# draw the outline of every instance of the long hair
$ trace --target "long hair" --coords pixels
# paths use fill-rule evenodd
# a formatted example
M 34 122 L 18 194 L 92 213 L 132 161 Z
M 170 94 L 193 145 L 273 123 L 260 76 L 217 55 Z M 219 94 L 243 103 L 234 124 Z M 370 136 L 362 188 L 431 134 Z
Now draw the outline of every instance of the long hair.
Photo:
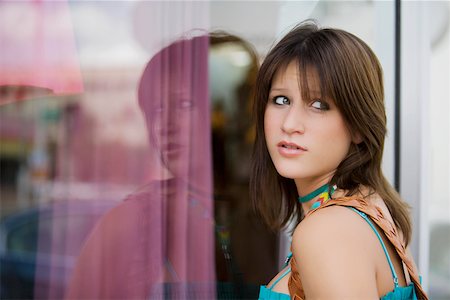
M 296 26 L 273 47 L 266 57 L 258 73 L 255 93 L 254 114 L 256 126 L 256 138 L 253 151 L 250 187 L 253 204 L 270 227 L 278 229 L 286 225 L 292 217 L 298 223 L 303 217 L 302 207 L 297 199 L 298 193 L 293 179 L 284 178 L 278 174 L 272 162 L 267 148 L 264 131 L 264 115 L 273 78 L 277 71 L 284 68 L 293 61 L 298 63 L 299 81 L 304 99 L 308 99 L 307 70 L 313 68 L 318 74 L 322 96 L 333 99 L 352 135 L 357 135 L 362 139 L 359 144 L 352 143 L 346 157 L 339 165 L 331 180 L 330 185 L 336 184 L 340 189 L 348 190 L 347 197 L 358 193 L 360 186 L 368 187 L 371 193 L 378 193 L 386 204 L 396 224 L 401 230 L 407 245 L 411 236 L 411 224 L 408 206 L 382 174 L 381 165 L 386 129 L 386 118 L 384 104 L 383 77 L 380 63 L 371 49 L 360 39 L 352 34 L 342 30 L 327 28 L 321 29 L 314 22 L 306 21 Z

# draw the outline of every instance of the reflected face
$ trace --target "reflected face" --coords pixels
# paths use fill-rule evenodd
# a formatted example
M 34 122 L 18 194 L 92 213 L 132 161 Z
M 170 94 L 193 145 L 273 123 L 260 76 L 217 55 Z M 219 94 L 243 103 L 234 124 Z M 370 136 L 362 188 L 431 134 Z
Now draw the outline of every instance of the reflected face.
M 347 156 L 352 139 L 343 117 L 332 100 L 321 97 L 320 86 L 316 72 L 313 68 L 307 74 L 309 93 L 309 99 L 303 99 L 299 85 L 298 66 L 297 62 L 292 62 L 285 68 L 279 69 L 274 76 L 265 112 L 264 123 L 265 137 L 269 153 L 277 171 L 281 176 L 295 180 L 297 184 L 315 185 L 328 182 L 341 162 Z
M 152 108 L 152 120 L 153 124 L 152 131 L 153 140 L 157 148 L 160 152 L 163 162 L 175 176 L 187 176 L 190 153 L 191 140 L 193 136 L 191 133 L 192 121 L 198 114 L 187 83 L 183 85 L 183 82 L 170 81 L 167 89 L 162 89 L 157 92 L 154 98 L 154 104 Z
M 192 185 L 192 179 L 203 180 L 199 174 L 207 174 L 205 170 L 209 169 L 210 165 L 209 158 L 209 134 L 208 77 L 208 48 L 209 42 L 208 37 L 199 37 L 191 40 L 183 40 L 173 43 L 156 54 L 147 65 L 141 77 L 139 88 L 139 105 L 145 116 L 151 144 L 160 156 L 165 168 L 161 170 L 161 174 L 170 172 L 171 176 L 188 178 Z

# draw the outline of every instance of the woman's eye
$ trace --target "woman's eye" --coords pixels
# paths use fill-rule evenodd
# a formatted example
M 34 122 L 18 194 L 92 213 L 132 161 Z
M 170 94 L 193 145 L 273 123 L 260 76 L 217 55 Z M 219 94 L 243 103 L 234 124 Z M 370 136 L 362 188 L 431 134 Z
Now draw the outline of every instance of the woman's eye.
M 317 109 L 320 110 L 327 110 L 329 109 L 329 105 L 325 102 L 321 100 L 314 100 L 311 105 L 312 107 Z
M 154 114 L 155 113 L 162 113 L 164 111 L 164 107 L 161 105 L 157 106 L 159 105 L 156 105 L 152 108 Z
M 179 107 L 182 109 L 187 109 L 192 107 L 193 105 L 193 101 L 189 100 L 183 100 L 179 102 Z
M 286 105 L 290 104 L 290 102 L 288 98 L 284 96 L 277 96 L 273 98 L 273 102 L 278 105 Z

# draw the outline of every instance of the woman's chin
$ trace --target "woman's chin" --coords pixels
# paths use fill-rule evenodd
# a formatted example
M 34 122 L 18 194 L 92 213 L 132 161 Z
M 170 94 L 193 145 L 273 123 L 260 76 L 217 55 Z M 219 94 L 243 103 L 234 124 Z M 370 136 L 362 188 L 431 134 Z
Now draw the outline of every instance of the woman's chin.
M 279 170 L 278 173 L 283 177 L 289 179 L 294 179 L 299 178 L 300 174 L 299 176 L 298 172 L 295 172 L 283 170 L 280 172 Z

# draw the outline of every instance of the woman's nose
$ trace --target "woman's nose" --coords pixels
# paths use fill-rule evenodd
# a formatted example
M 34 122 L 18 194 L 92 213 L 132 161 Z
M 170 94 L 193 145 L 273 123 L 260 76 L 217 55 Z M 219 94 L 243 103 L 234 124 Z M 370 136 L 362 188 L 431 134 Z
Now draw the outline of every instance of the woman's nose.
M 162 111 L 162 117 L 160 121 L 159 131 L 161 135 L 165 135 L 170 136 L 174 134 L 178 131 L 179 123 L 177 115 L 177 108 L 173 106 L 169 105 L 166 105 Z
M 281 126 L 282 131 L 288 134 L 299 133 L 299 134 L 303 134 L 305 129 L 304 122 L 305 119 L 303 109 L 304 108 L 291 106 L 287 112 L 286 113 Z

